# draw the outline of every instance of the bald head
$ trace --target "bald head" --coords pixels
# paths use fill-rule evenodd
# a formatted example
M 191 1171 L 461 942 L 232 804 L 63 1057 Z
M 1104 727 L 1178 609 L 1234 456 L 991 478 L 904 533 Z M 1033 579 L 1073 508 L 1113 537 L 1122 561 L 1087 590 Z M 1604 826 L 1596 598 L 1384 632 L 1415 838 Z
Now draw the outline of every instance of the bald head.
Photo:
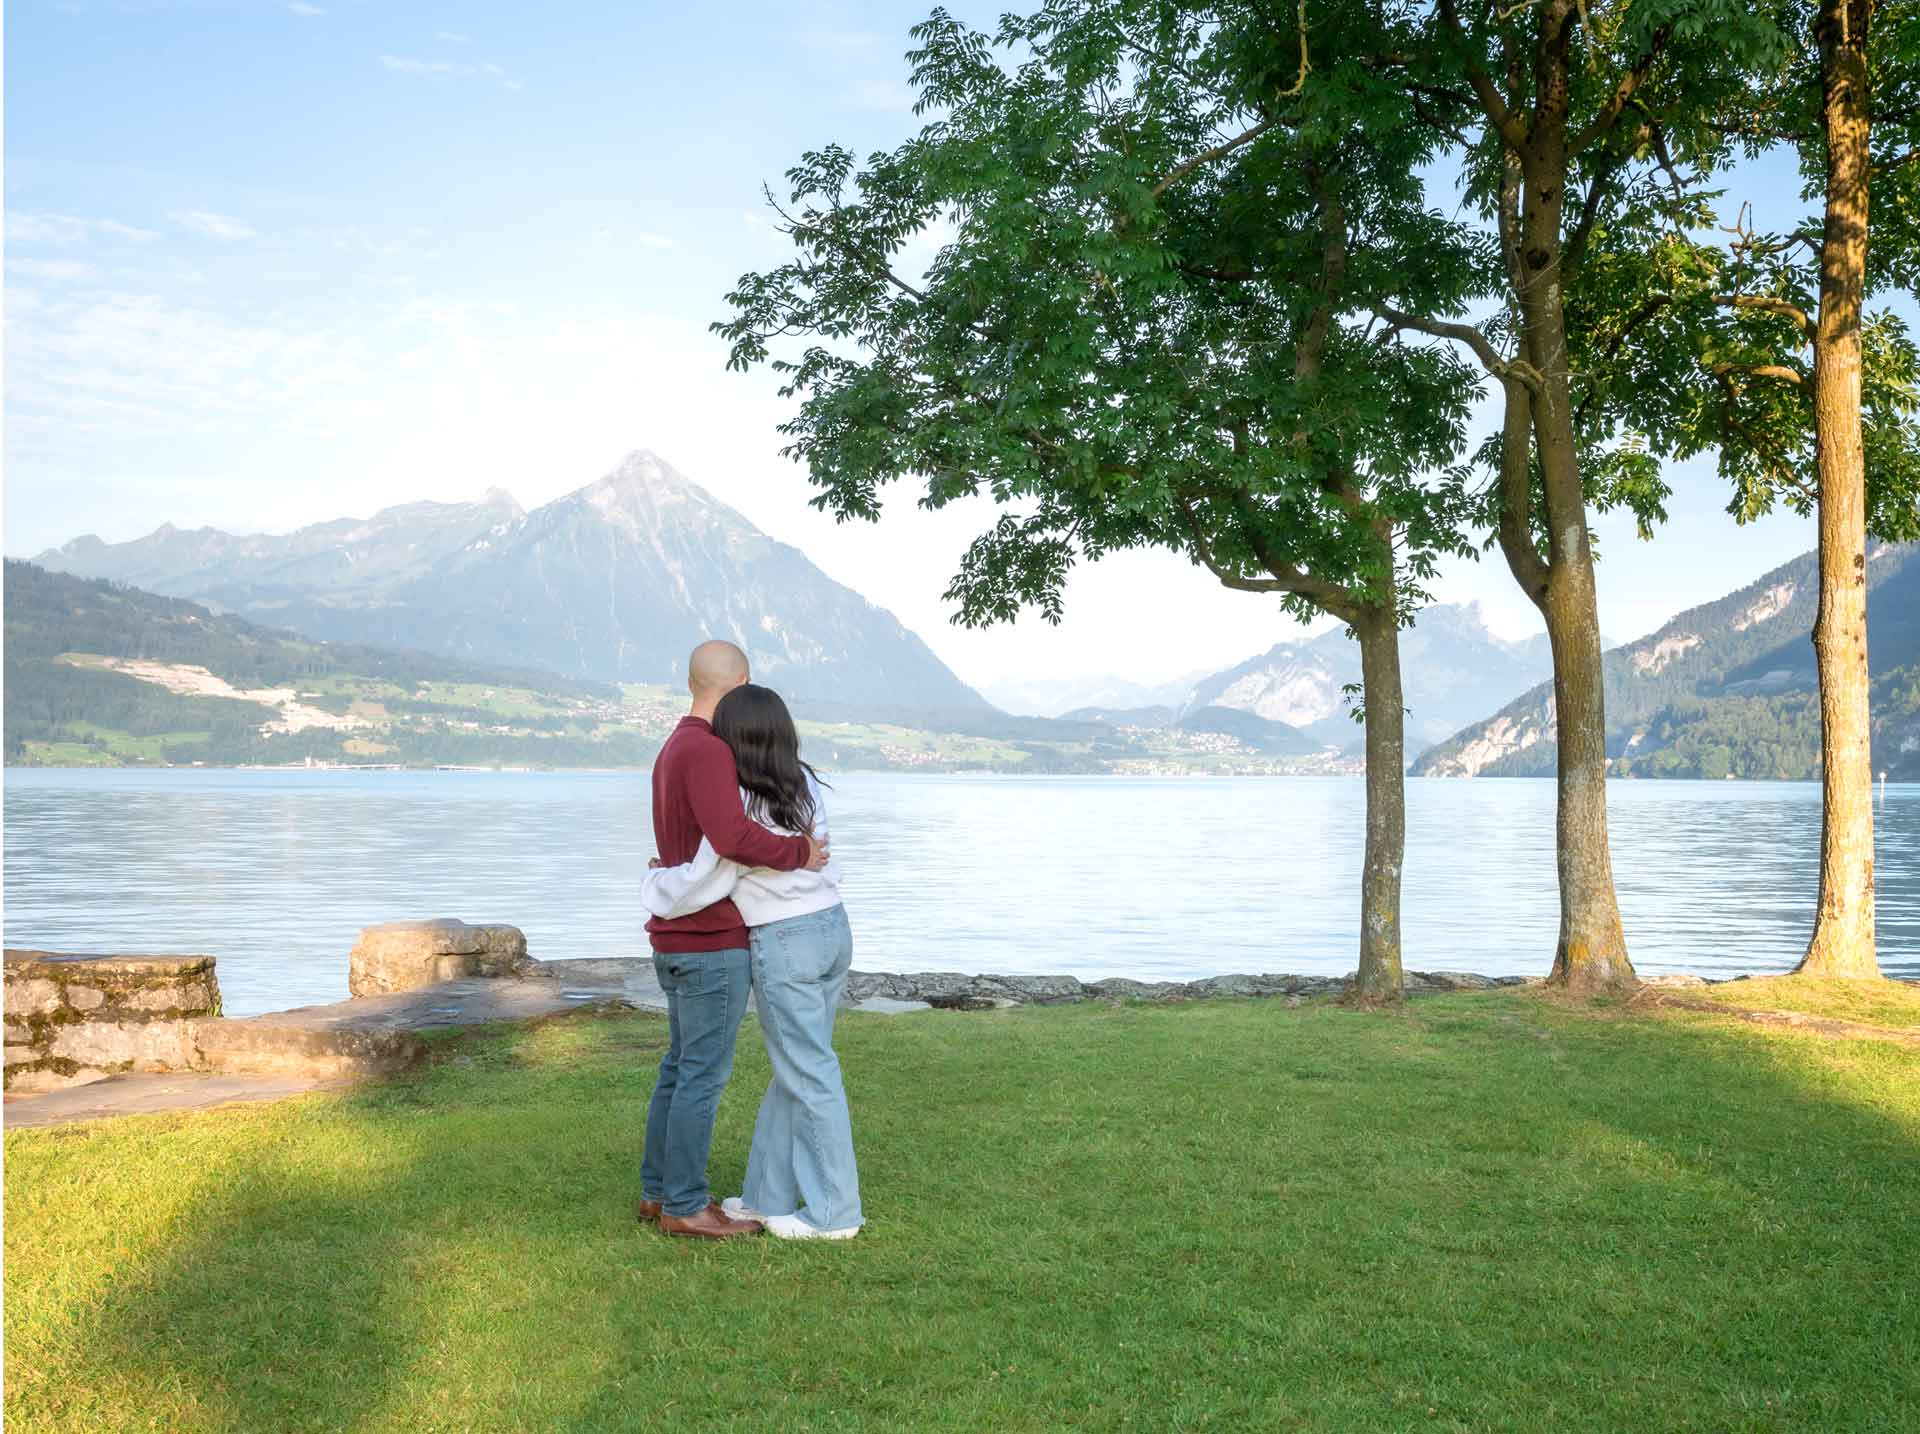
M 722 696 L 749 679 L 749 665 L 747 655 L 734 644 L 719 639 L 700 643 L 693 651 L 688 662 L 688 686 L 693 697 L 695 714 L 709 713 Z

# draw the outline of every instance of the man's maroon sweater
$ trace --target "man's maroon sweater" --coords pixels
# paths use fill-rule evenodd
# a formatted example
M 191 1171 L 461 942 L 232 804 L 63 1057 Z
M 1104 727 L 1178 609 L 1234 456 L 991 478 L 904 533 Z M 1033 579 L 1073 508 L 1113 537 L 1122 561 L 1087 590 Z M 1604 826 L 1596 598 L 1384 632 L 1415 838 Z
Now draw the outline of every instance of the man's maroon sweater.
M 657 853 L 664 865 L 678 865 L 694 859 L 703 835 L 720 856 L 751 866 L 787 871 L 805 866 L 809 855 L 807 838 L 779 836 L 749 819 L 743 810 L 736 766 L 731 750 L 714 734 L 708 721 L 690 716 L 681 720 L 657 756 L 652 773 L 652 810 Z M 666 920 L 654 916 L 646 924 L 654 951 L 662 953 L 703 952 L 747 947 L 748 931 L 735 904 L 728 898 L 685 917 Z

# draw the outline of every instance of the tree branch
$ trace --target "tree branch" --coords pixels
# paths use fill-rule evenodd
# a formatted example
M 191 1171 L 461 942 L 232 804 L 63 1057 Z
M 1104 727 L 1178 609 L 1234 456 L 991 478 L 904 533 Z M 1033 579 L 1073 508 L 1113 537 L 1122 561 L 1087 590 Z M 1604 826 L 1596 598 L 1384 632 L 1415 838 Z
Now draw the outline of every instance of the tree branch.
M 1264 277 L 1260 272 L 1248 269 L 1222 269 L 1199 265 L 1180 263 L 1175 266 L 1178 272 L 1194 277 L 1224 282 L 1235 283 L 1249 282 Z
M 1610 363 L 1640 325 L 1658 314 L 1673 302 L 1671 295 L 1657 295 L 1647 300 L 1629 316 L 1605 347 L 1600 360 L 1601 364 Z M 1598 390 L 1590 388 L 1575 411 L 1576 427 L 1583 419 L 1587 408 L 1594 398 Z
M 1774 482 L 1797 490 L 1810 502 L 1818 501 L 1816 491 L 1780 451 L 1776 443 L 1755 432 L 1738 418 L 1739 392 L 1729 372 L 1722 372 L 1716 369 L 1714 375 L 1724 395 L 1721 416 L 1722 431 L 1726 439 L 1738 439 L 1770 474 Z
M 1469 81 L 1489 121 L 1505 143 L 1516 150 L 1523 148 L 1529 138 L 1526 128 L 1509 110 L 1484 66 L 1472 56 L 1457 10 L 1455 0 L 1440 0 L 1439 8 L 1442 20 L 1462 54 Z
M 1734 124 L 1703 119 L 1702 127 L 1725 136 L 1798 144 L 1810 144 L 1817 138 L 1812 131 L 1796 131 L 1768 128 L 1753 124 Z
M 1576 156 L 1611 130 L 1636 91 L 1644 81 L 1657 55 L 1664 47 L 1671 35 L 1671 25 L 1662 25 L 1651 36 L 1648 51 L 1637 58 L 1633 66 L 1624 74 L 1595 117 L 1568 145 L 1568 157 Z
M 1262 120 L 1232 139 L 1199 154 L 1181 163 L 1158 182 L 1150 192 L 1150 197 L 1157 200 L 1167 189 L 1198 167 L 1224 156 L 1249 143 L 1280 122 L 1277 116 Z
M 1537 390 L 1544 382 L 1537 370 L 1523 360 L 1503 360 L 1482 331 L 1470 324 L 1423 319 L 1384 305 L 1375 305 L 1374 312 L 1389 322 L 1390 329 L 1382 335 L 1383 341 L 1395 329 L 1408 329 L 1464 344 L 1472 350 L 1488 373 L 1503 380 L 1513 378 L 1531 390 Z
M 1263 546 L 1251 530 L 1246 535 L 1264 565 L 1277 574 L 1270 578 L 1247 578 L 1233 571 L 1217 559 L 1190 496 L 1177 492 L 1176 501 L 1192 539 L 1194 553 L 1205 567 L 1225 586 L 1234 590 L 1261 593 L 1282 593 L 1303 596 L 1337 616 L 1346 617 L 1347 595 L 1336 585 L 1312 578 L 1297 569 L 1284 564 L 1274 564 L 1260 551 Z
M 1785 317 L 1794 323 L 1808 342 L 1813 342 L 1817 332 L 1816 326 L 1804 310 L 1786 300 L 1768 296 L 1725 294 L 1714 294 L 1711 299 L 1717 305 L 1739 309 L 1749 309 Z
M 1531 458 L 1532 428 L 1531 395 L 1522 383 L 1507 379 L 1504 383 L 1506 397 L 1499 481 L 1498 541 L 1516 582 L 1536 605 L 1544 607 L 1551 566 L 1541 557 L 1532 535 L 1532 491 Z
M 1575 227 L 1563 246 L 1562 270 L 1570 272 L 1578 267 L 1599 212 L 1600 205 L 1623 163 L 1621 159 L 1615 158 L 1602 164 L 1596 172 L 1584 199 Z
M 1321 369 L 1324 350 L 1330 329 L 1337 293 L 1345 273 L 1348 257 L 1345 210 L 1316 165 L 1308 163 L 1304 167 L 1319 206 L 1322 249 L 1317 302 L 1295 353 L 1295 381 L 1317 376 Z
M 1724 378 L 1728 375 L 1739 373 L 1785 381 L 1799 387 L 1807 386 L 1806 376 L 1798 370 L 1789 366 L 1772 364 L 1723 362 L 1711 365 L 1709 371 L 1717 377 Z

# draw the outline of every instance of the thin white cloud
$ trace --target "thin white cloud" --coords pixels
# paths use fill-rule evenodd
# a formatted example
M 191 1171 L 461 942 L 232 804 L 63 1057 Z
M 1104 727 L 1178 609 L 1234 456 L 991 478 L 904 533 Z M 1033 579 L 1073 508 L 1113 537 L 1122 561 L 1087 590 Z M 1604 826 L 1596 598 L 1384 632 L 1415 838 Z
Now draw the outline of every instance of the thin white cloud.
M 472 44 L 472 37 L 461 33 L 448 31 L 441 31 L 436 33 L 435 39 L 446 43 L 459 44 Z
M 52 282 L 74 282 L 98 278 L 99 271 L 93 264 L 72 260 L 45 260 L 10 256 L 6 262 L 7 273 L 27 279 L 34 279 Z
M 172 211 L 168 217 L 183 227 L 204 236 L 224 241 L 235 241 L 256 238 L 259 232 L 241 220 L 210 211 Z
M 140 243 L 152 242 L 162 237 L 158 232 L 106 219 L 97 219 L 50 213 L 31 212 L 8 214 L 6 222 L 7 239 L 16 243 L 80 244 L 96 237 Z
M 389 71 L 398 73 L 421 74 L 441 74 L 468 75 L 477 73 L 476 67 L 465 63 L 446 61 L 428 61 L 382 54 L 380 64 Z
M 302 0 L 295 0 L 286 7 L 292 14 L 305 18 L 322 16 L 327 13 L 324 8 L 307 3 Z
M 493 62 L 477 63 L 448 60 L 431 60 L 382 54 L 379 58 L 380 66 L 393 73 L 433 76 L 476 77 L 497 81 L 504 89 L 517 90 L 524 88 L 521 81 L 510 78 L 505 68 Z
M 656 249 L 664 249 L 673 247 L 674 243 L 673 239 L 668 236 L 654 232 L 642 232 L 635 235 L 635 242 L 644 247 Z

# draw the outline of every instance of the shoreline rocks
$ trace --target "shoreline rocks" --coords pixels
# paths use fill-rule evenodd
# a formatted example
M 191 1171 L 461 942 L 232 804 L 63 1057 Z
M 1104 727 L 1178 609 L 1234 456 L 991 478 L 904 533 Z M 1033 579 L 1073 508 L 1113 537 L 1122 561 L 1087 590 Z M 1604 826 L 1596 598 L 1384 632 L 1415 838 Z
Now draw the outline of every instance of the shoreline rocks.
M 1085 983 L 1070 975 L 971 975 L 950 972 L 882 973 L 854 971 L 849 976 L 846 1000 L 850 1005 L 874 999 L 906 1003 L 921 1002 L 936 1009 L 977 1010 L 1017 1006 L 1061 1004 L 1092 1000 L 1138 1000 L 1167 1003 L 1220 998 L 1308 998 L 1336 996 L 1348 989 L 1353 977 L 1310 976 L 1293 974 L 1229 974 L 1188 981 L 1145 981 L 1117 976 Z M 1533 984 L 1538 978 L 1515 976 L 1492 977 L 1470 972 L 1406 972 L 1403 979 L 1408 996 Z

